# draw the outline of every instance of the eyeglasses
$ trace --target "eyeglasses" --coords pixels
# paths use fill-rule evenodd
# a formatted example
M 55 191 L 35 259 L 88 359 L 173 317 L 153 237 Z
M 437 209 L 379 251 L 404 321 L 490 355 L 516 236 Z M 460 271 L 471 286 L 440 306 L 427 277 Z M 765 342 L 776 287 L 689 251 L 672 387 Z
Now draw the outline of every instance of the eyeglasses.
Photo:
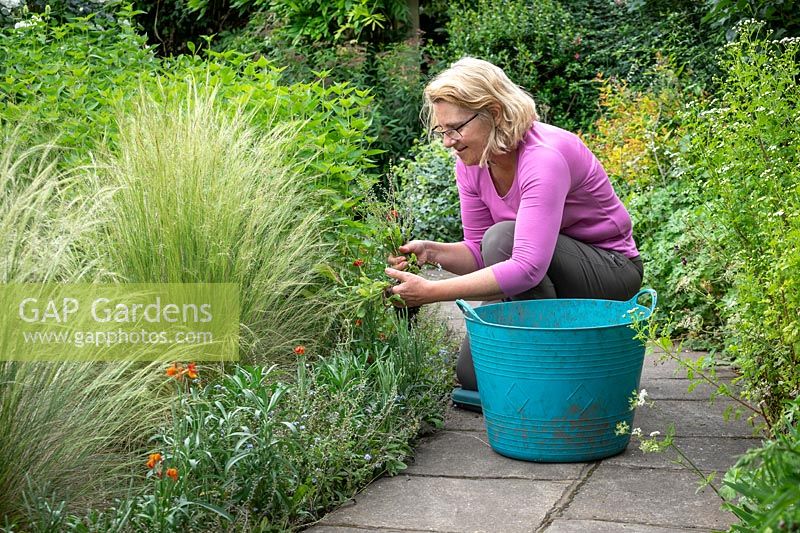
M 462 135 L 460 131 L 462 129 L 474 119 L 480 115 L 477 113 L 470 118 L 466 121 L 459 125 L 454 128 L 449 129 L 445 130 L 438 129 L 434 129 L 431 131 L 432 135 L 438 139 L 443 139 L 444 136 L 456 141 L 461 139 Z

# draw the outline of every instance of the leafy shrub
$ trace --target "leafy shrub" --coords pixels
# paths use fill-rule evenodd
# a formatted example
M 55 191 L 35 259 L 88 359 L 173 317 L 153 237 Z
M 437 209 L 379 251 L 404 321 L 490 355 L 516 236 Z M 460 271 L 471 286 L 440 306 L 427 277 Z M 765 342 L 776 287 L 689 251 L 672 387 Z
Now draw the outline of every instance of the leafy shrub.
M 707 13 L 704 18 L 704 22 L 708 22 L 713 26 L 725 29 L 729 40 L 734 40 L 736 33 L 735 26 L 744 19 L 753 18 L 763 21 L 775 32 L 775 37 L 780 38 L 786 36 L 797 36 L 800 31 L 800 16 L 795 2 L 782 0 L 706 0 Z
M 771 40 L 761 33 L 764 25 L 747 23 L 740 28 L 741 39 L 725 48 L 721 63 L 725 74 L 723 90 L 711 104 L 700 112 L 690 153 L 696 175 L 704 180 L 702 188 L 708 218 L 715 229 L 714 237 L 708 244 L 718 251 L 732 282 L 732 289 L 722 307 L 726 323 L 726 347 L 741 370 L 745 393 L 755 402 L 763 402 L 770 426 L 778 420 L 785 401 L 798 396 L 800 384 L 797 362 L 800 358 L 800 256 L 800 208 L 798 150 L 800 115 L 800 92 L 796 83 L 800 70 L 798 62 L 799 39 Z
M 421 66 L 424 62 L 423 49 L 418 38 L 382 43 L 359 42 L 354 40 L 331 43 L 324 41 L 294 44 L 275 33 L 265 32 L 260 22 L 241 32 L 227 35 L 217 48 L 225 50 L 247 50 L 267 57 L 274 65 L 281 65 L 281 74 L 286 83 L 303 83 L 320 80 L 326 86 L 332 83 L 346 83 L 370 95 L 367 113 L 371 118 L 368 134 L 375 150 L 374 159 L 379 172 L 384 173 L 393 161 L 405 154 L 420 132 L 419 113 L 424 82 Z
M 339 0 L 335 2 L 320 0 L 304 0 L 298 1 L 272 0 L 269 4 L 271 11 L 276 14 L 280 24 L 278 32 L 295 44 L 303 40 L 310 42 L 332 42 L 352 40 L 364 42 L 381 40 L 375 36 L 381 31 L 389 31 L 392 27 L 406 23 L 408 15 L 406 2 L 401 0 Z
M 538 109 L 544 120 L 568 129 L 576 129 L 592 116 L 594 96 L 581 64 L 576 41 L 576 24 L 567 10 L 557 0 L 549 0 L 533 3 L 520 0 L 499 3 L 491 0 L 480 0 L 476 2 L 457 2 L 449 6 L 451 14 L 446 29 L 449 39 L 445 52 L 447 61 L 451 62 L 465 55 L 474 56 L 492 62 L 504 70 L 512 80 L 530 92 L 537 101 Z
M 388 165 L 404 156 L 412 146 L 420 131 L 420 114 L 424 81 L 420 68 L 423 63 L 423 53 L 420 41 L 416 38 L 391 44 L 383 51 L 375 55 L 375 74 L 369 85 L 376 99 L 376 111 L 372 130 L 376 139 L 376 147 L 386 152 L 381 161 Z
M 101 27 L 84 18 L 61 24 L 45 17 L 32 27 L 4 29 L 0 41 L 0 59 L 7 72 L 0 79 L 0 97 L 8 104 L 0 107 L 0 119 L 11 124 L 24 123 L 14 136 L 21 147 L 55 139 L 68 150 L 58 163 L 63 169 L 90 162 L 102 144 L 113 151 L 117 136 L 116 114 L 132 106 L 131 100 L 141 89 L 169 94 L 185 91 L 186 79 L 204 80 L 209 85 L 217 86 L 219 99 L 252 114 L 255 126 L 259 127 L 280 121 L 297 121 L 298 135 L 291 157 L 305 162 L 305 175 L 316 179 L 302 182 L 324 194 L 312 197 L 325 207 L 330 228 L 350 219 L 351 210 L 376 179 L 370 172 L 376 151 L 369 147 L 371 96 L 349 84 L 330 84 L 320 80 L 290 85 L 281 84 L 281 74 L 263 57 L 256 59 L 235 51 L 221 53 L 206 51 L 204 60 L 199 55 L 162 59 L 155 58 L 132 28 L 130 21 L 131 11 L 121 12 L 118 24 Z
M 439 142 L 426 143 L 420 142 L 412 150 L 408 159 L 402 160 L 393 170 L 401 184 L 400 196 L 403 203 L 409 207 L 413 221 L 413 238 L 433 240 L 444 242 L 457 242 L 463 239 L 458 192 L 455 180 L 455 161 L 451 151 Z
M 626 81 L 605 79 L 601 76 L 595 79 L 599 86 L 599 104 L 605 113 L 595 121 L 593 131 L 587 138 L 593 150 L 602 155 L 602 163 L 609 176 L 619 183 L 641 189 L 651 186 L 664 185 L 674 178 L 677 144 L 683 132 L 679 130 L 683 93 L 678 77 L 665 60 L 657 66 L 659 74 L 658 82 L 646 89 L 634 89 Z
M 192 52 L 192 48 L 202 41 L 202 37 L 214 35 L 246 24 L 246 14 L 230 8 L 228 0 L 215 0 L 205 3 L 203 11 L 197 13 L 191 7 L 191 2 L 171 0 L 133 0 L 133 6 L 136 11 L 135 21 L 143 30 L 148 44 L 152 47 L 155 54 L 164 57 Z
M 131 23 L 133 12 L 128 8 L 122 8 L 116 19 L 101 25 L 89 16 L 61 23 L 45 14 L 31 22 L 31 26 L 16 28 L 0 28 L 0 63 L 3 67 L 0 77 L 0 99 L 5 103 L 0 109 L 0 119 L 10 124 L 23 123 L 28 126 L 17 131 L 17 140 L 22 147 L 57 141 L 58 145 L 75 150 L 64 154 L 64 167 L 70 167 L 87 162 L 101 139 L 113 132 L 116 106 L 123 106 L 144 78 L 149 78 L 159 65 Z
M 665 59 L 655 67 L 657 75 L 648 89 L 635 89 L 625 82 L 600 79 L 600 101 L 605 113 L 594 124 L 594 132 L 585 136 L 588 144 L 597 155 L 630 213 L 634 223 L 634 235 L 645 262 L 645 284 L 654 287 L 660 294 L 660 307 L 674 320 L 665 322 L 663 334 L 694 334 L 693 344 L 713 342 L 721 323 L 716 301 L 728 287 L 720 282 L 720 260 L 704 245 L 709 227 L 702 214 L 700 188 L 689 172 L 682 156 L 693 118 L 683 107 L 686 91 L 681 80 Z
M 723 32 L 710 27 L 702 21 L 706 11 L 703 3 L 690 0 L 616 0 L 612 2 L 604 0 L 574 0 L 562 3 L 569 11 L 578 26 L 578 51 L 585 60 L 590 75 L 600 72 L 607 78 L 616 78 L 627 81 L 634 88 L 646 88 L 659 74 L 651 68 L 659 62 L 659 57 L 666 57 L 684 78 L 693 80 L 703 87 L 709 86 L 718 70 L 714 57 L 716 49 L 724 41 Z

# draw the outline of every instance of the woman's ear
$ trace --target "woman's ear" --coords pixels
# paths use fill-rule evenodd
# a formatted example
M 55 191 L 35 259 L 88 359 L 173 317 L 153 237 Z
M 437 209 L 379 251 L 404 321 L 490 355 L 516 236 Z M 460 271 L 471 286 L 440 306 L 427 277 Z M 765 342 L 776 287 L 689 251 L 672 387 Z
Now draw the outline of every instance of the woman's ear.
M 499 103 L 493 103 L 488 106 L 488 109 L 492 115 L 495 124 L 499 123 L 502 116 L 502 109 Z

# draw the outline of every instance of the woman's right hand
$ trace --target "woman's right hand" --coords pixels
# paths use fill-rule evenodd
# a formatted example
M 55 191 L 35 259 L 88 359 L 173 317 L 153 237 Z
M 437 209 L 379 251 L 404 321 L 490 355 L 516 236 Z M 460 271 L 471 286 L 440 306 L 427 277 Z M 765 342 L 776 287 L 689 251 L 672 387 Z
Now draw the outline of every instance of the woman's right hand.
M 392 255 L 388 257 L 388 262 L 391 267 L 400 270 L 405 270 L 408 266 L 408 255 L 415 254 L 417 259 L 417 263 L 421 266 L 429 262 L 433 262 L 431 247 L 432 241 L 412 240 L 398 248 L 398 254 L 405 254 L 396 256 Z

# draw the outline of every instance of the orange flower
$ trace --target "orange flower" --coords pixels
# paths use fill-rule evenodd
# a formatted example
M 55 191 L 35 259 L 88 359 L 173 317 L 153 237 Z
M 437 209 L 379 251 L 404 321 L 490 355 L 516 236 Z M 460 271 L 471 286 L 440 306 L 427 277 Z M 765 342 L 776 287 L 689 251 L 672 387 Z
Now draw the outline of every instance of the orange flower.
M 191 379 L 195 379 L 198 377 L 197 368 L 195 363 L 189 363 L 184 371 L 189 378 Z
M 362 259 L 358 259 L 353 262 L 353 266 L 360 267 L 364 265 L 364 261 Z
M 360 319 L 356 319 L 355 324 L 355 326 L 360 327 L 362 324 L 362 320 Z
M 396 219 L 399 217 L 399 214 L 397 210 L 395 209 L 391 209 L 389 213 L 389 216 L 387 217 L 389 220 Z
M 169 377 L 179 377 L 182 373 L 182 365 L 179 364 L 181 363 L 173 363 L 172 366 L 168 367 L 166 371 L 166 375 Z
M 175 468 L 168 468 L 166 472 L 166 475 L 175 481 L 177 481 L 178 477 L 178 470 Z
M 158 463 L 162 460 L 162 457 L 160 453 L 154 453 L 149 455 L 149 460 L 148 458 L 147 465 L 148 469 L 153 469 L 156 465 Z
M 306 350 L 305 346 L 301 345 L 297 345 L 293 350 L 296 355 L 304 355 L 306 351 Z

